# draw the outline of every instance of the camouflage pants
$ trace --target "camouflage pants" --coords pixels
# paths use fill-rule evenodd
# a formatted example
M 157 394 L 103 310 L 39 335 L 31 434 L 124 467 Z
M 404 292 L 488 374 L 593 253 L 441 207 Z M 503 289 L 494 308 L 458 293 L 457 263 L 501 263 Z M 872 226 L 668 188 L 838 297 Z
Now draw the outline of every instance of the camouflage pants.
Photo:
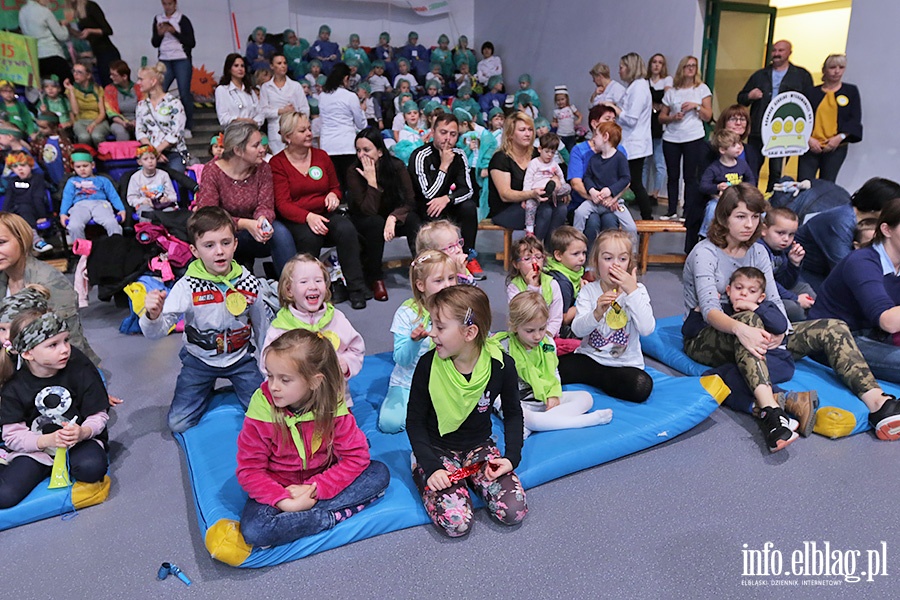
M 842 321 L 834 319 L 818 319 L 793 324 L 794 332 L 785 338 L 785 346 L 795 360 L 812 354 L 826 357 L 828 363 L 849 389 L 859 397 L 868 391 L 879 387 L 846 324 Z M 740 342 L 736 336 L 718 331 L 709 325 L 695 337 L 684 342 L 684 350 L 693 360 L 714 368 L 727 363 L 736 363 L 738 369 L 751 390 L 755 390 L 760 385 L 771 385 L 765 359 L 756 359 Z M 733 319 L 763 330 L 763 322 L 754 312 L 746 311 L 734 315 Z

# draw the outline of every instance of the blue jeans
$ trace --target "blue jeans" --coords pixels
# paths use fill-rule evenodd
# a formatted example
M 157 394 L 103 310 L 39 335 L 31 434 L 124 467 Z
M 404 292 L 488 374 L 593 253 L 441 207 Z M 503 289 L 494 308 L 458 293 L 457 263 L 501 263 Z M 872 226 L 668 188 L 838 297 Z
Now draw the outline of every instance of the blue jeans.
M 184 432 L 198 423 L 208 407 L 217 378 L 228 379 L 233 385 L 238 398 L 245 408 L 249 405 L 250 398 L 263 382 L 263 376 L 260 371 L 259 366 L 252 353 L 248 351 L 246 355 L 234 364 L 227 367 L 213 367 L 187 352 L 187 348 L 182 348 L 179 354 L 182 364 L 182 369 L 177 378 L 175 392 L 167 418 L 169 428 L 176 433 Z
M 381 462 L 371 461 L 369 465 L 352 483 L 333 498 L 319 501 L 309 510 L 296 512 L 284 512 L 274 507 L 261 504 L 252 499 L 248 499 L 242 514 L 240 526 L 245 541 L 253 546 L 275 546 L 289 543 L 334 527 L 337 522 L 335 513 L 349 509 L 354 514 L 383 495 L 384 491 L 390 482 L 390 475 L 387 467 Z
M 653 146 L 653 151 L 652 160 L 645 160 L 643 172 L 643 181 L 645 187 L 651 195 L 656 194 L 663 189 L 667 182 L 667 177 L 666 166 L 663 151 L 663 142 L 662 138 L 655 138 L 652 140 Z
M 550 237 L 553 231 L 565 223 L 568 208 L 566 204 L 561 203 L 554 207 L 551 202 L 540 202 L 536 210 L 534 232 L 536 237 L 543 241 L 545 245 L 549 245 Z M 509 229 L 518 230 L 523 230 L 525 226 L 525 210 L 520 203 L 511 203 L 503 210 L 492 217 L 493 223 Z
M 853 337 L 875 377 L 878 379 L 895 383 L 900 383 L 900 347 L 893 345 L 891 338 L 879 330 L 868 329 L 852 332 Z
M 186 119 L 186 129 L 193 129 L 193 120 L 194 102 L 190 87 L 193 69 L 191 59 L 181 59 L 179 60 L 172 60 L 162 61 L 166 67 L 166 71 L 162 86 L 164 91 L 168 91 L 173 80 L 177 80 L 180 100 L 184 107 Z
M 277 274 L 279 277 L 285 265 L 297 252 L 293 237 L 285 225 L 275 220 L 272 224 L 274 232 L 268 243 L 257 242 L 248 231 L 244 230 L 238 232 L 237 236 L 238 244 L 235 254 L 235 260 L 244 266 L 251 272 L 253 271 L 253 264 L 256 258 L 271 256 Z
M 165 152 L 168 163 L 165 163 L 168 168 L 174 171 L 184 174 L 186 168 L 183 157 L 179 152 L 173 150 Z

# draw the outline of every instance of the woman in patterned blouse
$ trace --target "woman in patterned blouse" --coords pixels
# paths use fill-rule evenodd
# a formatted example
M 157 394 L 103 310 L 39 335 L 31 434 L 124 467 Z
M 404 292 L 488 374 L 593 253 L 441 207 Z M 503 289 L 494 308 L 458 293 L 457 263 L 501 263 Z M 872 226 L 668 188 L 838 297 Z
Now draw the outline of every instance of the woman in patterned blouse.
M 173 170 L 183 173 L 185 168 L 184 158 L 188 152 L 184 139 L 186 120 L 185 111 L 181 101 L 163 90 L 162 85 L 167 66 L 159 62 L 155 66 L 143 67 L 139 72 L 138 82 L 145 96 L 137 105 L 135 131 L 136 138 L 143 144 L 152 144 L 159 153 L 158 160 Z

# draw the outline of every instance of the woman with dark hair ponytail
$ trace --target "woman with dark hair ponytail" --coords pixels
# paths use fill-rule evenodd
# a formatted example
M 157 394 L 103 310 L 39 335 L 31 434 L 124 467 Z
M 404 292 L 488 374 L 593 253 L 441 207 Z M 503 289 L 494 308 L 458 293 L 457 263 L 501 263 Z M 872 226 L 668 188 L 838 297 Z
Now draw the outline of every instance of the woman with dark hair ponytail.
M 384 244 L 395 237 L 406 236 L 411 253 L 415 255 L 416 235 L 421 223 L 415 209 L 415 197 L 408 171 L 400 160 L 391 156 L 387 150 L 380 132 L 375 128 L 370 127 L 359 132 L 355 138 L 356 159 L 347 171 L 348 199 L 351 218 L 364 242 L 363 269 L 366 282 L 373 291 L 375 300 L 388 301 L 388 295 L 384 284 L 382 263 Z

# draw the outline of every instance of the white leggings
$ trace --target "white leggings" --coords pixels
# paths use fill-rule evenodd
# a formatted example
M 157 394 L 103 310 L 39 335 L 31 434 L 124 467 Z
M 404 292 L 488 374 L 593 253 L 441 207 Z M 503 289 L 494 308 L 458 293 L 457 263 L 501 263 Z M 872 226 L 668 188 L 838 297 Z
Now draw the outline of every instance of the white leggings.
M 588 427 L 608 423 L 612 418 L 612 409 L 605 409 L 589 412 L 593 405 L 593 397 L 587 391 L 564 391 L 560 399 L 560 404 L 552 409 L 548 410 L 543 402 L 529 401 L 521 402 L 523 412 L 526 438 L 532 431 L 545 431 Z

